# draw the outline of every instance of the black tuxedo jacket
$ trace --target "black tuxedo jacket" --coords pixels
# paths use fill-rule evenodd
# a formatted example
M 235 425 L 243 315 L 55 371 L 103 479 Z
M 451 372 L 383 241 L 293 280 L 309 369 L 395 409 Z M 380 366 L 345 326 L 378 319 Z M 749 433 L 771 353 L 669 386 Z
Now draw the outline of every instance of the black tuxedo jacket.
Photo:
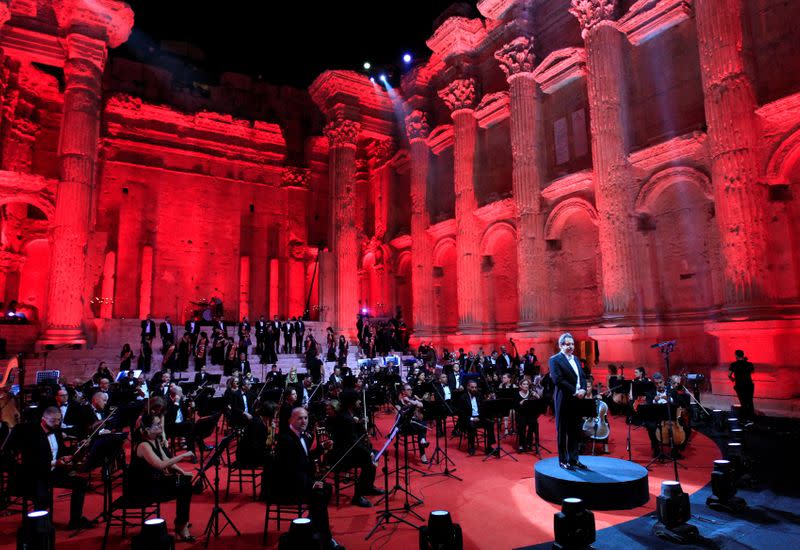
M 578 366 L 578 375 L 581 380 L 578 380 L 572 367 L 566 357 L 563 353 L 559 353 L 552 356 L 549 360 L 549 373 L 555 388 L 554 396 L 556 412 L 563 406 L 569 406 L 579 400 L 573 396 L 576 391 L 576 383 L 579 381 L 580 388 L 586 388 L 586 378 L 580 360 L 577 356 L 573 356 Z
M 198 372 L 195 374 L 194 383 L 199 386 L 199 385 L 208 380 L 208 374 L 203 372 Z
M 316 452 L 311 452 L 311 439 L 306 435 L 304 436 L 308 455 L 303 448 L 300 439 L 292 430 L 288 429 L 280 433 L 277 438 L 275 462 L 276 472 L 280 472 L 280 475 L 272 476 L 275 494 L 290 499 L 302 500 L 309 494 L 314 482 L 314 467 L 313 459 Z
M 161 322 L 159 326 L 159 331 L 161 339 L 170 338 L 173 340 L 175 339 L 175 330 L 174 325 L 170 322 L 171 333 L 168 334 L 167 329 L 167 322 Z
M 466 426 L 469 422 L 469 420 L 472 416 L 471 395 L 465 391 L 458 399 L 456 403 L 456 411 L 458 415 L 459 422 L 462 426 Z M 479 392 L 477 396 L 478 408 L 480 414 L 481 412 L 481 407 L 482 397 Z
M 194 326 L 192 329 L 192 320 L 190 320 L 186 322 L 184 327 L 186 332 L 196 336 L 197 335 L 199 335 L 200 330 L 200 326 L 199 322 L 195 321 L 194 322 Z
M 51 475 L 51 462 L 52 458 L 50 446 L 46 434 L 39 423 L 24 423 L 14 427 L 9 438 L 8 447 L 21 455 L 21 462 L 19 471 L 23 483 L 38 479 L 49 479 Z M 61 434 L 58 430 L 55 434 L 58 448 L 57 459 L 69 454 L 64 444 Z
M 150 320 L 141 320 L 141 334 L 142 338 L 148 334 L 152 337 L 155 337 L 156 326 L 154 321 Z M 146 330 L 149 324 L 149 332 Z
M 256 322 L 255 327 L 255 332 L 257 336 L 264 335 L 266 332 L 267 325 L 266 321 L 262 321 L 260 320 Z

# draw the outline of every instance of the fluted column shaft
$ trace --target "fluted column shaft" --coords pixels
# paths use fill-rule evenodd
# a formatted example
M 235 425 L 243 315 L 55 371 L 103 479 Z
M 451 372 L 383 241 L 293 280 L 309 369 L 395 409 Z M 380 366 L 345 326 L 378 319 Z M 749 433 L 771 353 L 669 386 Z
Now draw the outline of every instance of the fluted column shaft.
M 474 213 L 478 206 L 474 188 L 474 174 L 475 150 L 477 142 L 477 123 L 472 109 L 460 109 L 452 113 L 454 125 L 454 176 L 456 232 L 456 246 L 458 262 L 457 273 L 457 293 L 460 331 L 467 334 L 480 332 L 481 327 L 481 284 L 480 237 Z
M 106 42 L 71 33 L 66 39 L 67 57 L 64 68 L 65 84 L 62 122 L 58 150 L 60 174 L 54 220 L 47 322 L 47 329 L 43 339 L 50 343 L 83 341 L 82 322 L 84 306 L 83 294 L 91 200 L 93 190 L 99 130 L 101 97 L 101 79 L 106 53 Z
M 336 296 L 335 301 L 335 330 L 351 337 L 355 335 L 355 324 L 358 307 L 358 234 L 354 213 L 356 204 L 355 189 L 356 144 L 360 126 L 356 123 L 343 118 L 330 123 L 325 129 L 330 141 L 329 160 L 329 170 L 331 185 L 331 247 L 334 255 Z
M 591 117 L 592 150 L 595 196 L 599 219 L 599 239 L 601 256 L 604 318 L 615 319 L 638 315 L 640 306 L 639 288 L 633 242 L 636 231 L 635 220 L 630 214 L 634 204 L 636 190 L 628 160 L 629 144 L 629 115 L 626 72 L 624 58 L 625 37 L 611 21 L 602 21 L 584 32 L 586 46 L 588 99 Z
M 716 215 L 722 250 L 725 306 L 740 307 L 768 302 L 774 295 L 774 288 L 767 270 L 766 247 L 766 230 L 764 216 L 766 202 L 765 191 L 757 182 L 758 170 L 757 162 L 758 130 L 755 114 L 756 98 L 752 81 L 747 72 L 744 48 L 742 0 L 695 0 L 695 11 L 708 138 L 711 152 L 711 176 L 714 193 Z
M 410 183 L 411 205 L 411 241 L 412 263 L 412 282 L 414 331 L 417 336 L 430 334 L 434 324 L 433 265 L 433 249 L 431 239 L 427 232 L 430 222 L 427 204 L 427 178 L 429 166 L 429 148 L 424 137 L 411 138 L 410 145 L 411 179 Z

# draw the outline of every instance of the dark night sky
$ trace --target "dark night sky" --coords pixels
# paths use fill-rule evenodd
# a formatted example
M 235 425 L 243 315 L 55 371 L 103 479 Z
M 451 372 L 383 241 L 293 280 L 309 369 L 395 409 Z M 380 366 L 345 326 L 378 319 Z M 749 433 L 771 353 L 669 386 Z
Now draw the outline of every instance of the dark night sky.
M 207 54 L 206 69 L 212 73 L 232 71 L 261 76 L 266 82 L 306 87 L 325 69 L 359 69 L 366 59 L 374 64 L 399 65 L 402 52 L 409 51 L 416 57 L 428 57 L 430 53 L 424 41 L 432 35 L 434 20 L 453 2 L 449 0 L 413 0 L 396 2 L 374 1 L 353 1 L 327 2 L 292 0 L 227 0 L 208 2 L 181 0 L 129 0 L 135 14 L 134 30 L 128 43 L 120 48 L 120 54 L 152 63 L 147 53 L 162 40 L 178 40 L 190 42 L 201 47 Z

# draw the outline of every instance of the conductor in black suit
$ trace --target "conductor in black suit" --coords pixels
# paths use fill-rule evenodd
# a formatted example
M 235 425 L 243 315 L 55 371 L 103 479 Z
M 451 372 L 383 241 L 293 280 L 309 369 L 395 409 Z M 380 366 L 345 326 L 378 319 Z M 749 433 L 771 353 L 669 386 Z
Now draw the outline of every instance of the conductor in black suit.
M 565 333 L 560 336 L 558 341 L 561 352 L 552 356 L 549 361 L 550 376 L 555 386 L 554 401 L 558 446 L 559 466 L 567 470 L 582 469 L 588 468 L 579 461 L 579 449 L 582 429 L 582 420 L 577 409 L 578 403 L 586 396 L 586 379 L 579 360 L 574 354 L 575 341 L 570 333 Z
M 271 488 L 273 498 L 308 503 L 310 518 L 315 529 L 322 539 L 323 547 L 333 549 L 342 548 L 331 536 L 327 506 L 331 496 L 331 487 L 321 481 L 315 481 L 314 474 L 313 458 L 323 450 L 318 447 L 311 450 L 311 439 L 306 432 L 308 425 L 308 413 L 303 407 L 294 407 L 289 420 L 289 429 L 281 432 L 277 439 L 275 462 L 275 471 L 281 474 L 272 478 L 274 484 Z

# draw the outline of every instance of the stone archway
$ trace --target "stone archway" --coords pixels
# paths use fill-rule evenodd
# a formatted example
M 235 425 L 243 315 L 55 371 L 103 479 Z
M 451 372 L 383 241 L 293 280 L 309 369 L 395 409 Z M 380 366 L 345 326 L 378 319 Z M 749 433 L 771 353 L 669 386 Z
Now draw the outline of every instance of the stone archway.
M 446 238 L 438 242 L 434 250 L 433 272 L 435 308 L 435 324 L 440 333 L 451 332 L 458 327 L 457 272 L 457 255 L 455 241 L 451 238 Z
M 412 270 L 412 257 L 409 251 L 401 253 L 396 263 L 395 276 L 395 292 L 394 307 L 391 314 L 394 314 L 398 306 L 401 311 L 406 325 L 409 329 L 413 329 L 414 320 L 413 315 Z
M 516 243 L 516 232 L 513 226 L 505 222 L 498 222 L 489 227 L 485 233 L 482 242 L 482 280 L 484 300 L 484 325 L 490 332 L 503 332 L 514 329 L 518 321 L 519 310 L 518 289 L 518 273 Z

